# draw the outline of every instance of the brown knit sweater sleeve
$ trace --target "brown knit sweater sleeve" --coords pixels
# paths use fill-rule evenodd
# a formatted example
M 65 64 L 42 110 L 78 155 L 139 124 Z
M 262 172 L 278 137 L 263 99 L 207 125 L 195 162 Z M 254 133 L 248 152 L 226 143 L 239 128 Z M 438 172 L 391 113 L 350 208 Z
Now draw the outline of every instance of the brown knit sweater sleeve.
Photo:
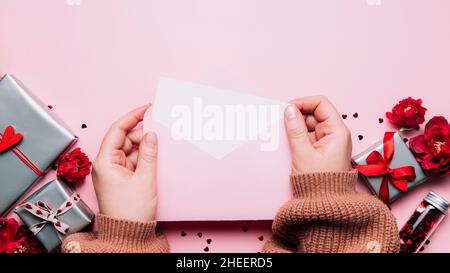
M 291 176 L 294 192 L 294 198 L 285 204 L 279 211 L 274 220 L 272 228 L 274 235 L 263 248 L 263 252 L 395 252 L 399 252 L 399 241 L 397 225 L 393 215 L 383 203 L 374 197 L 356 192 L 357 171 L 353 170 L 349 172 L 311 173 Z
M 98 228 L 98 232 L 89 232 L 73 234 L 64 239 L 63 243 L 61 248 L 62 252 L 73 253 L 165 253 L 169 252 L 169 246 L 167 240 L 164 235 L 156 232 L 156 222 L 139 222 L 131 221 L 109 217 L 105 215 L 97 214 Z

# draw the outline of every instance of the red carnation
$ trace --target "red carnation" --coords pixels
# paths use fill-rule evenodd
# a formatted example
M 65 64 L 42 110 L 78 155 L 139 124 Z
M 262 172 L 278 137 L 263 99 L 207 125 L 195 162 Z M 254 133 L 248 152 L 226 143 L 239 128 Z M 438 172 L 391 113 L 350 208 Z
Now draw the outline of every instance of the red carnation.
M 425 121 L 425 112 L 428 110 L 422 106 L 422 100 L 420 99 L 415 100 L 410 97 L 406 98 L 408 99 L 401 100 L 398 104 L 393 107 L 392 112 L 387 112 L 386 116 L 392 123 L 405 129 L 409 129 L 414 128 L 421 124 Z
M 90 172 L 91 164 L 87 155 L 82 152 L 80 148 L 76 148 L 76 149 L 60 158 L 58 165 L 57 173 L 57 177 L 71 183 L 75 183 L 80 181 L 84 179 Z
M 12 218 L 8 219 L 0 219 L 0 253 L 42 253 L 42 248 L 39 242 L 35 236 L 29 231 L 27 227 L 23 226 L 19 226 L 16 220 Z
M 410 147 L 416 158 L 420 163 L 424 170 L 439 176 L 444 176 L 450 174 L 450 126 L 446 118 L 439 116 L 431 119 L 426 126 L 424 135 L 420 135 L 415 137 L 410 140 Z

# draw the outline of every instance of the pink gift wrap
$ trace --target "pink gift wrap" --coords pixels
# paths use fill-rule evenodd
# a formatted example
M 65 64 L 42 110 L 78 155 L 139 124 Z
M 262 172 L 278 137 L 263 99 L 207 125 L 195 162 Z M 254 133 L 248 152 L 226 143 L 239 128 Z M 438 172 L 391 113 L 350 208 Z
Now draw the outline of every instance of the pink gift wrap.
M 428 119 L 435 115 L 450 116 L 449 101 L 450 80 L 448 76 L 450 69 L 450 1 L 438 0 L 362 0 L 334 1 L 316 0 L 268 1 L 146 0 L 58 0 L 32 1 L 0 0 L 0 77 L 9 72 L 24 81 L 41 100 L 52 106 L 80 138 L 79 144 L 91 158 L 95 157 L 104 134 L 112 122 L 129 110 L 154 98 L 159 78 L 163 76 L 243 92 L 247 94 L 285 102 L 297 97 L 319 94 L 326 95 L 346 117 L 345 121 L 353 133 L 354 155 L 375 143 L 386 130 L 396 130 L 386 121 L 380 123 L 379 119 L 399 100 L 409 96 L 423 99 Z M 246 221 L 218 222 L 174 222 L 161 224 L 174 252 L 258 252 L 270 236 L 270 221 Z M 450 200 L 450 177 L 422 184 L 394 203 L 392 209 L 400 227 L 404 224 L 417 205 L 430 190 Z M 445 219 L 423 252 L 450 252 L 449 220 Z M 77 186 L 77 191 L 94 211 L 98 210 L 91 178 Z M 210 204 L 211 195 L 196 200 L 203 206 L 215 207 Z M 35 188 L 51 180 L 55 175 L 51 171 Z M 362 181 L 358 186 L 358 191 L 370 193 Z M 236 157 L 233 164 L 244 164 L 245 157 Z M 257 183 L 249 177 L 242 183 Z M 215 172 L 205 164 L 204 172 Z M 413 131 L 406 134 L 409 138 L 417 133 Z M 263 212 L 266 208 L 261 205 L 257 209 Z

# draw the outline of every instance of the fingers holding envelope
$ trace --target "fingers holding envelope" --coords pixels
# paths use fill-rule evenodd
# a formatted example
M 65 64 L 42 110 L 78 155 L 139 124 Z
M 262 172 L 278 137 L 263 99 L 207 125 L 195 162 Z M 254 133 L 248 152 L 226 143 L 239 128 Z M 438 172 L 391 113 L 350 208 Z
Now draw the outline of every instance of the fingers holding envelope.
M 347 128 L 333 104 L 325 96 L 313 96 L 311 97 L 300 98 L 291 101 L 285 112 L 285 120 L 287 133 L 291 150 L 294 172 L 304 172 L 328 170 L 348 170 L 351 153 L 351 140 L 348 128 Z
M 123 165 L 123 153 L 126 155 L 130 153 L 134 145 L 138 145 L 142 138 L 142 129 L 132 131 L 143 119 L 145 113 L 150 106 L 150 103 L 133 110 L 112 124 L 105 136 L 101 145 L 98 157 L 99 156 L 113 163 Z
M 146 222 L 154 220 L 156 211 L 157 199 L 156 180 L 157 138 L 155 133 L 148 133 L 143 136 L 143 129 L 134 129 L 143 119 L 146 111 L 150 106 L 149 104 L 138 108 L 128 113 L 113 124 L 105 135 L 98 155 L 94 162 L 93 171 L 93 182 L 99 205 L 100 212 L 106 215 L 118 218 Z

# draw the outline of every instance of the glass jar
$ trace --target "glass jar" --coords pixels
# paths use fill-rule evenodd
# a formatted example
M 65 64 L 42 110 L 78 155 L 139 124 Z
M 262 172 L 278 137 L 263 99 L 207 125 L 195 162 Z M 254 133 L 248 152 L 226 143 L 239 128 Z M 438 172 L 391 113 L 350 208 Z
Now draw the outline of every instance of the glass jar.
M 400 252 L 409 253 L 417 253 L 432 234 L 445 216 L 445 214 L 450 205 L 446 200 L 434 192 L 430 192 L 423 200 L 416 209 L 405 225 L 400 231 L 400 239 L 401 247 Z

